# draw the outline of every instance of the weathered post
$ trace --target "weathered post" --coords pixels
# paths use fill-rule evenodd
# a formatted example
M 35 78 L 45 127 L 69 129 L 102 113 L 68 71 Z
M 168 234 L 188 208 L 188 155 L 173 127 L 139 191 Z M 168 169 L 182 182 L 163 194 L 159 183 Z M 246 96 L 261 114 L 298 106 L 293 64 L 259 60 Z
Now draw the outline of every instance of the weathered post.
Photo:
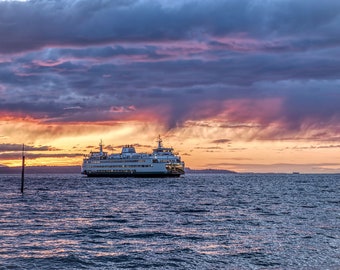
M 21 181 L 21 193 L 25 192 L 24 191 L 24 180 L 25 164 L 25 156 L 24 149 L 24 145 L 23 143 L 22 150 L 22 166 Z

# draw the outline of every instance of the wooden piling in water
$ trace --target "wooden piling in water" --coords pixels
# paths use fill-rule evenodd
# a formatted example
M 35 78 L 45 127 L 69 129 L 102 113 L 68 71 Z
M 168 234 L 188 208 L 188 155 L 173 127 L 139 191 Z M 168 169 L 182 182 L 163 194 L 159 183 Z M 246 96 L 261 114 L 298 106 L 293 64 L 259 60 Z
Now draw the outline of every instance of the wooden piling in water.
M 25 156 L 24 149 L 24 145 L 23 143 L 22 150 L 22 166 L 21 181 L 21 193 L 25 192 L 24 191 L 24 180 L 25 164 Z

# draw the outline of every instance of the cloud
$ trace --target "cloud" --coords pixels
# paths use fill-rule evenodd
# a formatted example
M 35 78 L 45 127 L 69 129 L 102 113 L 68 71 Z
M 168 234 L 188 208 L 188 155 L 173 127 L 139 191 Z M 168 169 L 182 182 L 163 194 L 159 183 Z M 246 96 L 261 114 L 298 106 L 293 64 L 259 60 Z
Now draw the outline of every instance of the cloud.
M 31 153 L 31 152 L 27 154 L 26 153 L 25 157 L 30 160 L 32 160 L 40 158 L 76 158 L 84 156 L 82 155 L 84 154 L 76 153 L 69 154 L 65 153 L 51 153 L 45 154 L 47 153 Z M 0 153 L 0 158 L 3 160 L 19 160 L 21 157 L 21 155 L 13 152 L 14 153 Z
M 26 142 L 29 144 L 32 142 L 36 142 L 46 138 L 51 141 L 57 138 L 66 137 L 73 137 L 85 135 L 92 135 L 98 133 L 107 134 L 113 127 L 122 128 L 122 122 L 108 122 L 110 123 L 102 122 L 97 122 L 93 123 L 89 122 L 85 124 L 72 122 L 70 123 L 50 123 L 30 118 L 20 118 L 8 117 L 3 119 L 0 118 L 0 134 L 6 134 L 4 140 L 8 141 L 12 138 L 16 138 L 17 141 Z M 22 149 L 22 144 L 15 144 L 14 148 Z
M 246 128 L 254 130 L 248 137 L 267 138 L 282 138 L 302 136 L 315 137 L 323 130 L 329 131 L 327 137 L 335 138 L 340 129 L 340 97 L 338 93 L 340 60 L 333 56 L 340 53 L 338 29 L 340 24 L 340 1 L 303 1 L 209 0 L 163 1 L 136 1 L 34 0 L 25 2 L 0 2 L 0 35 L 5 38 L 0 41 L 0 117 L 30 118 L 44 125 L 52 124 L 52 128 L 41 128 L 44 134 L 66 134 L 67 127 L 53 125 L 80 123 L 119 123 L 123 121 L 155 122 L 170 130 L 204 121 L 214 121 L 220 124 L 220 128 Z M 31 130 L 30 134 L 40 136 L 38 131 Z M 77 126 L 78 132 L 84 132 L 81 126 Z
M 223 150 L 223 148 L 221 147 L 195 147 L 195 149 L 211 150 Z
M 16 2 L 0 2 L 0 35 L 8 37 L 0 44 L 0 52 L 16 52 L 39 49 L 54 46 L 84 46 L 109 43 L 179 40 L 184 39 L 204 39 L 206 35 L 215 36 L 222 36 L 241 33 L 262 38 L 297 35 L 303 33 L 305 38 L 316 31 L 321 34 L 317 36 L 320 44 L 327 42 L 334 42 L 334 38 L 330 39 L 331 34 L 336 34 L 340 4 L 330 0 L 320 2 L 315 0 L 305 1 L 295 1 L 291 0 L 270 2 L 250 0 L 241 1 L 237 0 L 220 1 L 186 1 L 169 6 L 168 1 L 109 1 L 105 0 L 97 1 L 86 1 L 82 0 L 74 1 L 64 0 L 58 1 L 38 0 L 40 1 Z
M 224 144 L 229 143 L 232 141 L 229 139 L 218 139 L 214 140 L 210 143 L 219 144 Z
M 15 152 L 22 151 L 23 147 L 23 145 L 21 144 L 6 144 L 2 143 L 1 145 L 0 143 L 0 152 Z M 25 151 L 31 151 L 29 152 L 36 151 L 56 151 L 61 150 L 51 146 L 35 146 L 25 145 L 24 147 Z
M 334 149 L 340 148 L 340 144 L 335 145 L 331 144 L 332 145 L 318 145 L 302 146 L 286 147 L 285 149 L 302 150 L 312 150 L 316 149 L 314 150 L 321 149 L 332 149 L 336 148 Z

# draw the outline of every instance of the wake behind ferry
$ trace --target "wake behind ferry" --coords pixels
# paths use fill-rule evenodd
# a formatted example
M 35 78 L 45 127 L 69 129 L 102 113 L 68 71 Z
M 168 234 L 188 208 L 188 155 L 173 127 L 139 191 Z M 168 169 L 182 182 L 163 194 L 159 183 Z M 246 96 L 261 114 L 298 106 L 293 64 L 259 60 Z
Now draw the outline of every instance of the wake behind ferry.
M 152 154 L 144 153 L 137 153 L 133 145 L 127 145 L 123 147 L 120 153 L 115 153 L 108 155 L 107 152 L 103 152 L 103 145 L 100 141 L 99 148 L 99 152 L 92 152 L 84 157 L 81 170 L 81 173 L 88 176 L 99 177 L 178 177 L 183 174 L 185 165 L 180 156 L 173 154 L 173 148 L 169 148 L 163 147 L 162 140 L 159 135 L 157 148 L 153 149 Z

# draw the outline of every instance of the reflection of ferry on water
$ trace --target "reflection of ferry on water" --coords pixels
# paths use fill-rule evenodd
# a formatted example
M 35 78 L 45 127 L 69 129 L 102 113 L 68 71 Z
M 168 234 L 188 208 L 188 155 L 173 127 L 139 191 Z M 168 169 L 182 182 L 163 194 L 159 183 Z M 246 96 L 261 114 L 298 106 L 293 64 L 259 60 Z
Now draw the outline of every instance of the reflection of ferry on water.
M 173 153 L 173 148 L 169 148 L 163 147 L 161 138 L 159 136 L 158 141 L 158 147 L 153 150 L 152 154 L 142 153 L 137 153 L 135 149 L 132 145 L 127 145 L 122 148 L 121 153 L 116 153 L 108 155 L 107 152 L 103 152 L 103 146 L 100 142 L 100 152 L 92 152 L 83 159 L 81 173 L 90 176 L 101 177 L 99 176 L 118 177 L 178 177 L 184 173 L 184 163 L 181 159 L 181 157 Z

